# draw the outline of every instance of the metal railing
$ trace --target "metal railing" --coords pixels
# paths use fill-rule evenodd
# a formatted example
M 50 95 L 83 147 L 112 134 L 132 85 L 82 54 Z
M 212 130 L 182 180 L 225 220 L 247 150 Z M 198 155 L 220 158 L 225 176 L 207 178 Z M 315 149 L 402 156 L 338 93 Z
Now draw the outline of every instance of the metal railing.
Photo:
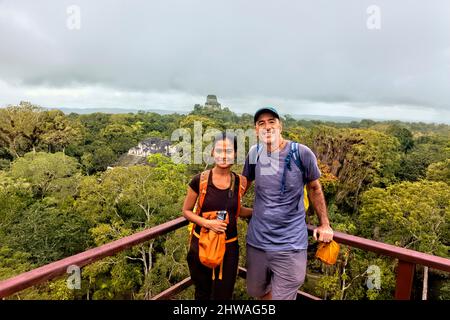
M 0 281 L 0 298 L 6 297 L 25 289 L 62 275 L 66 274 L 68 267 L 75 265 L 80 268 L 106 257 L 170 232 L 189 224 L 183 216 L 176 219 L 137 233 L 106 244 L 46 265 L 5 280 Z M 398 259 L 396 274 L 396 284 L 395 299 L 404 300 L 410 299 L 415 266 L 420 265 L 427 266 L 441 271 L 450 272 L 450 259 L 423 253 L 368 239 L 339 232 L 334 232 L 334 240 L 345 245 Z M 186 279 L 157 295 L 152 299 L 166 299 L 183 290 L 192 284 L 191 278 Z M 300 291 L 299 294 L 308 299 L 320 299 Z M 245 277 L 246 270 L 240 267 L 238 275 Z M 309 234 L 315 227 L 308 225 Z

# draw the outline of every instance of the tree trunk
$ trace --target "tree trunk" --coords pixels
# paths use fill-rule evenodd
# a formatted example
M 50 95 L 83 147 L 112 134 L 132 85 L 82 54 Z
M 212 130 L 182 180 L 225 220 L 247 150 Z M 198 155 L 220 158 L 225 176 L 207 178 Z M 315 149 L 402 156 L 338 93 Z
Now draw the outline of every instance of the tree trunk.
M 152 267 L 153 263 L 152 258 L 152 252 L 154 240 L 151 240 L 149 244 L 148 250 L 147 255 L 148 253 L 148 259 L 145 264 L 147 269 L 145 275 L 145 279 L 146 277 L 145 283 L 147 283 L 147 288 L 145 289 L 144 300 L 149 300 L 152 296 L 150 278 L 150 274 Z M 142 251 L 145 252 L 144 247 L 143 247 Z
M 142 259 L 144 272 L 144 276 L 145 278 L 147 277 L 148 269 L 146 255 L 146 253 L 143 246 L 141 249 L 140 247 L 140 251 Z
M 422 300 L 427 300 L 428 286 L 428 267 L 426 266 L 424 266 L 423 277 L 423 287 L 422 296 Z
M 347 287 L 346 284 L 346 283 L 345 276 L 342 282 L 341 292 L 340 296 L 340 300 L 344 300 L 345 295 L 345 291 L 350 287 L 350 283 Z M 345 258 L 342 268 L 341 279 L 342 277 L 342 275 L 346 275 L 346 266 L 348 263 L 349 255 L 346 255 Z
M 324 295 L 323 300 L 327 300 L 328 295 L 328 291 L 326 288 L 324 291 Z M 328 268 L 325 268 L 325 274 L 327 277 L 328 273 Z M 322 264 L 322 269 L 323 271 L 324 267 Z
M 148 253 L 149 259 L 148 270 L 151 271 L 152 267 L 152 262 L 153 264 L 152 257 L 152 253 L 153 245 L 154 241 L 152 240 L 151 239 L 149 246 Z
M 18 153 L 15 144 L 16 146 L 15 139 L 14 139 L 10 142 L 10 146 L 9 149 L 12 154 L 17 158 L 21 158 L 20 157 Z
M 340 295 L 340 299 L 341 301 L 344 300 L 344 296 L 346 288 L 346 284 L 345 286 L 346 283 L 345 278 L 342 283 L 342 285 Z

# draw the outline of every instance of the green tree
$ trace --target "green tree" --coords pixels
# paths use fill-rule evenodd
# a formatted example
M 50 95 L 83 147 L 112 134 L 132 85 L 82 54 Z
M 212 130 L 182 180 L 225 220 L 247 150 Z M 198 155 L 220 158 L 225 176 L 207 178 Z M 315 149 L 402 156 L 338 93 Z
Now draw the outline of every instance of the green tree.
M 411 131 L 406 128 L 396 124 L 394 124 L 389 127 L 388 131 L 388 134 L 392 135 L 398 139 L 400 143 L 400 148 L 403 153 L 406 153 L 414 147 L 414 143 L 413 136 L 411 132 Z
M 81 122 L 83 126 L 86 130 L 88 135 L 86 143 L 91 143 L 93 138 L 104 128 L 109 124 L 111 116 L 110 114 L 102 113 L 95 113 L 80 115 L 78 117 Z
M 177 230 L 165 236 L 165 240 L 162 244 L 162 252 L 159 252 L 156 256 L 155 263 L 151 275 L 141 290 L 141 297 L 147 290 L 151 290 L 152 294 L 156 294 L 183 280 L 189 276 L 189 271 L 186 258 L 188 253 L 189 235 L 187 228 L 186 227 Z
M 386 189 L 373 188 L 365 192 L 362 198 L 361 214 L 358 220 L 360 227 L 360 231 L 365 237 L 431 254 L 448 257 L 450 229 L 450 185 L 440 182 L 420 181 L 422 182 L 404 182 L 390 186 Z M 424 279 L 427 279 L 428 268 L 424 268 Z M 424 280 L 424 292 L 428 285 Z
M 23 213 L 27 208 L 30 205 L 34 202 L 31 184 L 22 179 L 15 180 L 7 174 L 7 172 L 0 171 L 0 247 L 6 244 L 6 237 L 10 237 L 9 232 L 10 228 L 17 222 L 17 217 Z
M 115 154 L 121 154 L 128 151 L 128 149 L 137 144 L 138 140 L 138 136 L 140 136 L 140 129 L 139 125 L 134 128 L 126 125 L 113 123 L 114 124 L 110 124 L 100 131 L 100 135 L 103 140 L 107 142 Z
M 27 208 L 21 213 L 16 215 L 5 231 L 4 243 L 16 251 L 25 252 L 30 253 L 30 261 L 39 265 L 49 263 L 85 250 L 90 243 L 88 230 L 89 226 L 86 220 L 73 212 L 64 212 L 50 197 L 36 202 Z
M 193 111 L 189 115 L 195 115 L 215 120 L 218 123 L 224 124 L 229 123 L 237 122 L 238 116 L 226 107 L 214 106 L 207 106 L 195 105 Z
M 81 157 L 81 163 L 85 172 L 88 174 L 92 174 L 100 171 L 104 171 L 116 161 L 118 157 L 116 153 L 107 145 L 101 142 L 95 142 L 88 147 L 86 153 L 85 151 Z
M 12 164 L 9 175 L 16 179 L 23 179 L 31 184 L 36 195 L 42 198 L 51 194 L 59 194 L 58 196 L 70 194 L 74 191 L 73 186 L 75 180 L 79 178 L 79 164 L 76 159 L 67 156 L 60 152 L 52 154 L 41 152 L 31 152 L 26 154 L 22 157 L 15 160 Z
M 404 182 L 390 186 L 386 189 L 373 188 L 365 192 L 362 199 L 361 215 L 358 220 L 360 224 L 362 234 L 367 237 L 420 251 L 443 256 L 448 256 L 447 237 L 450 220 L 450 188 L 447 184 L 439 182 L 420 181 L 422 182 Z
M 400 180 L 417 181 L 426 178 L 427 169 L 432 163 L 444 161 L 450 158 L 450 142 L 449 137 L 432 135 L 434 136 L 422 136 L 416 139 L 415 143 L 415 147 L 405 154 L 402 157 L 399 169 L 397 171 L 396 175 Z
M 44 116 L 43 109 L 28 102 L 20 102 L 20 104 L 16 106 L 11 105 L 6 108 L 0 108 L 0 145 L 6 148 L 13 157 L 19 157 L 32 148 L 34 148 L 39 144 L 42 128 L 41 128 Z
M 31 270 L 35 266 L 29 262 L 30 253 L 22 252 L 13 250 L 7 246 L 3 245 L 0 248 L 0 281 L 4 280 L 24 272 Z
M 450 184 L 450 159 L 446 159 L 446 160 L 440 162 L 434 163 L 431 164 L 427 169 L 426 177 L 428 180 L 437 181 L 442 181 L 448 183 L 446 184 Z
M 72 209 L 73 191 L 77 189 L 77 185 L 62 182 L 65 178 L 50 180 L 43 185 L 37 180 L 33 180 L 39 178 L 41 167 L 32 165 L 35 169 L 34 176 L 26 176 L 28 171 L 18 170 L 22 167 L 15 167 L 11 173 L 7 172 L 0 172 L 0 242 L 3 246 L 7 246 L 15 252 L 28 252 L 28 261 L 33 264 L 39 265 L 57 260 L 84 250 L 89 244 L 88 226 L 86 220 L 74 213 Z M 32 192 L 37 186 L 40 194 L 45 190 L 46 197 L 35 198 Z M 28 160 L 26 156 L 15 160 L 22 163 Z M 64 186 L 67 193 L 63 192 L 56 186 Z M 34 156 L 41 156 L 40 153 L 29 153 Z M 51 157 L 57 157 L 57 154 L 50 154 Z M 58 168 L 52 168 L 58 173 Z M 19 174 L 25 172 L 25 177 Z
M 150 166 L 116 167 L 96 177 L 92 176 L 84 179 L 80 188 L 80 196 L 76 203 L 77 212 L 88 218 L 94 226 L 91 231 L 97 246 L 131 234 L 180 216 L 180 211 L 186 188 L 187 180 L 185 175 L 186 167 L 180 164 L 173 164 L 169 158 L 157 154 L 149 157 Z M 125 256 L 112 258 L 117 259 L 125 258 L 130 263 L 138 263 L 144 276 L 143 283 L 147 284 L 152 283 L 150 276 L 155 263 L 155 244 L 159 243 L 152 240 L 145 244 L 136 246 Z M 147 299 L 154 293 L 149 286 L 145 286 L 143 297 Z M 106 272 L 112 272 L 108 268 Z
M 338 178 L 339 182 L 335 198 L 336 204 L 346 207 L 346 211 L 356 212 L 358 208 L 359 194 L 371 186 L 385 186 L 395 181 L 395 174 L 399 164 L 400 156 L 398 152 L 398 143 L 396 139 L 383 133 L 372 130 L 362 129 L 337 129 L 326 126 L 317 126 L 306 132 L 299 131 L 298 135 L 303 137 L 304 144 L 310 146 L 322 164 L 329 168 L 329 173 Z
M 202 126 L 203 130 L 210 128 L 222 129 L 222 126 L 218 124 L 218 122 L 211 118 L 203 116 L 195 115 L 187 115 L 180 123 L 180 128 L 192 129 L 192 138 L 193 136 L 194 123 L 196 122 L 200 122 Z
M 383 300 L 392 299 L 395 287 L 395 263 L 383 257 L 375 257 L 373 254 L 364 252 L 360 250 L 350 249 L 345 246 L 341 246 L 341 250 L 338 261 L 334 266 L 328 266 L 316 260 L 313 262 L 321 264 L 321 270 L 323 274 L 319 279 L 313 293 L 325 299 L 338 300 L 360 300 L 364 299 L 373 300 Z M 380 287 L 370 287 L 367 285 L 373 266 L 379 270 L 380 282 Z
M 67 118 L 61 110 L 52 110 L 45 112 L 43 119 L 41 141 L 48 145 L 49 151 L 61 150 L 64 152 L 65 148 L 70 144 L 75 144 L 81 142 L 83 137 L 83 128 L 80 122 L 76 121 L 71 121 L 68 117 Z
M 16 158 L 31 150 L 44 150 L 48 149 L 52 151 L 59 149 L 64 150 L 65 147 L 74 142 L 81 141 L 83 132 L 81 124 L 72 120 L 65 116 L 63 112 L 59 110 L 51 110 L 47 111 L 40 107 L 27 102 L 21 102 L 16 106 L 11 105 L 6 108 L 0 109 L 0 146 L 4 147 L 12 156 Z

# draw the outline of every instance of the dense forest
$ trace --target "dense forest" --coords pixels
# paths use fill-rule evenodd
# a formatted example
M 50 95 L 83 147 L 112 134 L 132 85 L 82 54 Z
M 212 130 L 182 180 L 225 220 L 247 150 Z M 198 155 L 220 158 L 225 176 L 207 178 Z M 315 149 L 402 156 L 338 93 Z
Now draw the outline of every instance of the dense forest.
M 237 115 L 226 108 L 213 108 L 197 105 L 188 115 L 174 114 L 163 115 L 143 111 L 125 114 L 66 114 L 58 110 L 47 110 L 26 102 L 0 109 L 0 280 L 109 242 L 181 216 L 182 203 L 190 177 L 204 169 L 205 165 L 172 162 L 170 158 L 159 153 L 147 157 L 142 165 L 120 165 L 120 158 L 141 141 L 153 137 L 170 140 L 172 132 L 178 128 L 192 129 L 195 121 L 201 121 L 204 129 L 249 129 L 253 127 L 252 114 Z M 435 255 L 449 258 L 450 234 L 450 126 L 442 124 L 408 123 L 397 121 L 376 122 L 371 120 L 344 123 L 298 120 L 286 115 L 283 120 L 283 137 L 308 145 L 318 157 L 331 225 L 336 230 Z M 186 260 L 188 239 L 188 228 L 181 228 L 166 235 L 82 268 L 81 290 L 71 290 L 66 286 L 66 276 L 15 294 L 8 299 L 147 299 L 189 276 Z M 335 266 L 326 266 L 314 258 L 314 241 L 311 240 L 308 274 L 303 290 L 325 299 L 392 299 L 394 294 L 396 260 L 342 245 L 338 262 Z M 424 285 L 430 299 L 450 299 L 450 274 L 416 266 L 413 299 L 421 299 Z M 377 266 L 381 273 L 381 286 L 377 288 L 367 286 L 369 266 Z M 246 221 L 239 221 L 242 266 L 244 257 Z M 247 299 L 244 280 L 239 279 L 235 291 L 235 299 Z M 193 291 L 191 287 L 176 297 L 180 299 L 193 299 Z M 244 199 L 246 205 L 252 206 L 253 192 L 252 188 Z M 314 213 L 308 210 L 308 223 L 317 223 Z M 235 164 L 234 171 L 240 172 L 243 165 Z

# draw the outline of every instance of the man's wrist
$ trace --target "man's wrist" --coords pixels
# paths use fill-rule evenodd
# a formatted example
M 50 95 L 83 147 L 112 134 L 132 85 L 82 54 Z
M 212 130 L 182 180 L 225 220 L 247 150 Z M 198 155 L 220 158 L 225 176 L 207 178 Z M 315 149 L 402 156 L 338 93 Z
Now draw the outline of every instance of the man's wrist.
M 327 222 L 321 222 L 320 225 L 322 227 L 329 227 L 330 228 L 331 227 L 329 221 L 325 221 Z

